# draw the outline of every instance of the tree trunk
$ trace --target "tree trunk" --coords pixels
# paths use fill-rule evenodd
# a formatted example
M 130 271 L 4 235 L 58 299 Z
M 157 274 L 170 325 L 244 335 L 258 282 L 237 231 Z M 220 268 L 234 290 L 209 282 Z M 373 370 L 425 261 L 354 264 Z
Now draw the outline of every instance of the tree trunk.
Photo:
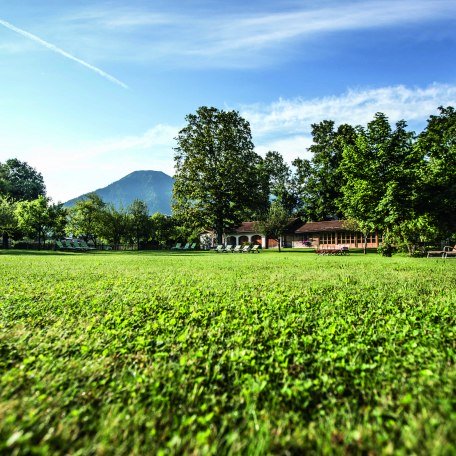
M 3 232 L 3 239 L 2 241 L 4 250 L 9 248 L 9 236 L 7 232 Z
M 223 243 L 223 222 L 221 221 L 217 221 L 216 228 L 217 240 L 217 244 L 220 245 Z
M 279 236 L 277 239 L 278 245 L 278 250 L 280 254 L 281 251 L 281 239 Z
M 367 235 L 368 234 L 364 233 L 364 240 L 363 253 L 366 254 L 367 254 Z

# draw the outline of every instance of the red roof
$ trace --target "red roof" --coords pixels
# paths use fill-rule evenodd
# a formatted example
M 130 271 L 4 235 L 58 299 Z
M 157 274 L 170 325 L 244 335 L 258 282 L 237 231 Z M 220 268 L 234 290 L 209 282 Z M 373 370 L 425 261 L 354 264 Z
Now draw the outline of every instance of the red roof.
M 299 234 L 302 233 L 327 232 L 338 231 L 347 231 L 347 229 L 343 227 L 344 220 L 338 220 L 336 221 L 309 222 L 304 224 L 299 228 L 295 232 Z
M 253 233 L 257 231 L 254 228 L 255 221 L 249 221 L 247 222 L 242 222 L 240 226 L 234 229 L 233 231 L 237 233 Z

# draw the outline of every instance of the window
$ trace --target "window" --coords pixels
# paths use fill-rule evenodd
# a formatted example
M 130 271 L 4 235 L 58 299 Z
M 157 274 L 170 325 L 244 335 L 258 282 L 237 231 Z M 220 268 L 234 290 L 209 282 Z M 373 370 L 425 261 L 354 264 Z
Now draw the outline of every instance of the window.
M 321 233 L 320 239 L 320 243 L 323 244 L 335 244 L 335 233 L 333 232 L 329 232 L 325 233 Z

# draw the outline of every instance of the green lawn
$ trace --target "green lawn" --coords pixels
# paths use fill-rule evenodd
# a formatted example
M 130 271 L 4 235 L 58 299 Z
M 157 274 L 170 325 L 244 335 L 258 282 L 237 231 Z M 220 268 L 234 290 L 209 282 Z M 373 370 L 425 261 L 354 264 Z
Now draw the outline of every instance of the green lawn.
M 320 453 L 455 454 L 456 418 L 455 320 L 456 294 L 456 260 L 383 258 L 373 254 L 342 257 L 320 257 L 308 252 L 264 252 L 260 254 L 217 254 L 212 252 L 164 253 L 1 253 L 0 260 L 0 454 L 153 454 L 200 453 L 287 454 Z

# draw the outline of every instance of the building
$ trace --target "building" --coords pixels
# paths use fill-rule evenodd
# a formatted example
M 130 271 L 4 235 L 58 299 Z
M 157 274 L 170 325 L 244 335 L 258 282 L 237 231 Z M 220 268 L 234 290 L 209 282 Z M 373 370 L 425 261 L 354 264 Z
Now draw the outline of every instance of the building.
M 362 248 L 364 245 L 364 236 L 358 232 L 348 231 L 344 226 L 344 221 L 338 220 L 336 221 L 308 222 L 303 224 L 295 231 L 292 243 L 292 247 L 305 247 L 322 248 L 326 247 L 330 248 L 340 244 L 352 248 Z M 368 234 L 367 241 L 367 248 L 377 248 L 382 240 L 378 232 Z
M 335 221 L 308 222 L 304 223 L 298 217 L 290 221 L 281 240 L 281 246 L 285 247 L 300 248 L 308 247 L 313 248 L 330 248 L 340 244 L 352 248 L 362 248 L 364 245 L 364 237 L 361 233 L 349 231 L 344 226 L 344 221 L 339 220 Z M 277 247 L 277 241 L 273 239 L 268 239 L 263 235 L 255 230 L 255 221 L 243 222 L 243 223 L 225 236 L 226 244 L 239 245 L 246 243 L 258 244 L 265 248 L 273 248 Z M 377 248 L 382 241 L 381 236 L 378 232 L 368 234 L 367 243 L 367 248 Z

